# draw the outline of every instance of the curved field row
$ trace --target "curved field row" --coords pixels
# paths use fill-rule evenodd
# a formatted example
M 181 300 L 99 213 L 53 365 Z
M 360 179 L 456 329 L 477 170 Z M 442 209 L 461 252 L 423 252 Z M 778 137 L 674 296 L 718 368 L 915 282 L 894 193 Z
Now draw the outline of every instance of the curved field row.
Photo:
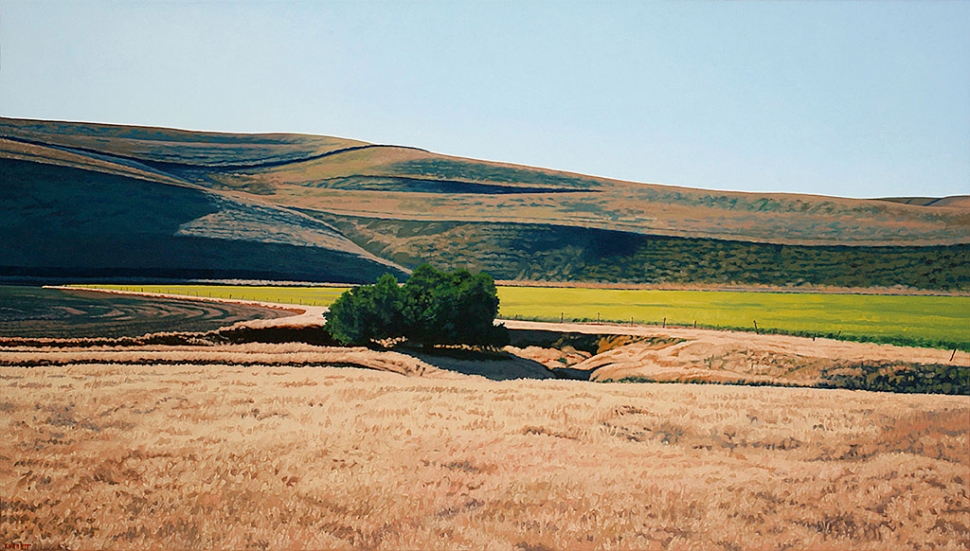
M 22 287 L 0 287 L 0 337 L 46 337 L 69 338 L 94 337 L 133 337 L 162 332 L 198 332 L 209 331 L 232 325 L 241 321 L 279 318 L 294 315 L 288 311 L 243 304 L 191 301 L 169 298 L 121 295 L 88 291 Z
M 298 343 L 273 344 L 269 343 L 250 343 L 246 344 L 199 346 L 176 345 L 156 346 L 150 345 L 133 348 L 122 346 L 103 346 L 96 349 L 14 347 L 0 351 L 0 368 L 70 367 L 85 366 L 139 366 L 157 368 L 161 366 L 282 367 L 304 368 L 313 367 L 350 367 L 395 373 L 403 375 L 444 379 L 456 379 L 460 377 L 409 355 L 391 351 L 378 352 L 364 348 L 324 347 Z

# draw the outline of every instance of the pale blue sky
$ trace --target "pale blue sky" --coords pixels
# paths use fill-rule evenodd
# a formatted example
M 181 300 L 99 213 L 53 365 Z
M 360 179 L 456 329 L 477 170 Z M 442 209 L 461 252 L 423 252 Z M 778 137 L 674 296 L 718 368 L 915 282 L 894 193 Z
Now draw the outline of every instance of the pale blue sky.
M 0 116 L 154 125 L 207 130 L 305 132 L 420 147 L 447 154 L 548 167 L 622 179 L 716 189 L 799 192 L 856 197 L 970 194 L 970 2 L 486 2 L 86 1 L 0 0 Z

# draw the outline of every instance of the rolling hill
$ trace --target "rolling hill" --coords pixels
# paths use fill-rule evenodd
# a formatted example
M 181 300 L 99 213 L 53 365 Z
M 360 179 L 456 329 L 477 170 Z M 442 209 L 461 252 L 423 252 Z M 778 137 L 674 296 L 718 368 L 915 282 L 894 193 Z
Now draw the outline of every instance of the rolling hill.
M 355 282 L 371 281 L 386 270 L 401 276 L 425 260 L 443 268 L 486 269 L 499 279 L 602 282 L 871 286 L 946 289 L 970 289 L 970 201 L 968 197 L 861 200 L 804 195 L 725 192 L 627 182 L 556 171 L 445 156 L 418 149 L 328 137 L 291 134 L 227 134 L 140 127 L 0 118 L 0 276 L 96 277 L 231 278 Z

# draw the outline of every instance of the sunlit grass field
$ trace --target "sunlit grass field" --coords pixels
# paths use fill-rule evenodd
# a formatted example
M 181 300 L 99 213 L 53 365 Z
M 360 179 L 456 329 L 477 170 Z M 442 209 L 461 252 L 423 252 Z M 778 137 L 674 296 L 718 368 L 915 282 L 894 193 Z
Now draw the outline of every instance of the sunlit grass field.
M 328 306 L 350 287 L 319 286 L 235 286 L 213 285 L 86 285 L 77 287 L 151 293 L 158 293 L 205 298 L 215 298 L 303 305 L 318 306 Z
M 900 337 L 918 340 L 970 343 L 970 296 L 909 296 L 708 291 L 629 290 L 506 287 L 500 289 L 501 315 L 506 318 L 557 320 L 596 320 L 662 324 L 665 318 L 668 325 L 750 329 L 771 330 L 857 337 Z
M 839 336 L 853 338 L 899 338 L 930 343 L 970 344 L 970 296 L 912 296 L 716 291 L 627 290 L 568 288 L 499 287 L 500 317 L 555 321 L 607 321 L 629 323 L 725 328 L 754 329 L 756 323 L 759 330 Z M 214 286 L 210 285 L 98 285 L 88 287 L 205 297 L 324 306 L 331 304 L 347 287 Z
M 427 378 L 373 370 L 225 365 L 84 365 L 1 368 L 0 439 L 7 444 L 0 458 L 0 495 L 5 497 L 0 536 L 10 549 L 305 549 L 397 551 L 402 550 L 767 550 L 959 550 L 968 548 L 968 418 L 970 407 L 965 397 L 893 394 L 831 390 L 705 385 L 593 384 L 576 381 L 489 381 L 480 377 Z M 289 350 L 297 356 L 305 347 L 260 345 L 246 352 Z

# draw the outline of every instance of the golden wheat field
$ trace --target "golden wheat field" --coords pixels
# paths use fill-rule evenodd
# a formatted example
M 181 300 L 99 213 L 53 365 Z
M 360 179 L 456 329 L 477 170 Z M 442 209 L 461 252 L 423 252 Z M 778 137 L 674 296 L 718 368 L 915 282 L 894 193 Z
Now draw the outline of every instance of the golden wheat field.
M 218 364 L 112 365 L 92 361 L 66 365 L 0 368 L 0 497 L 0 539 L 6 546 L 82 549 L 519 549 L 966 549 L 970 544 L 970 400 L 966 397 L 883 394 L 834 390 L 665 384 L 616 384 L 547 380 L 492 381 L 429 369 L 421 376 L 353 368 Z

